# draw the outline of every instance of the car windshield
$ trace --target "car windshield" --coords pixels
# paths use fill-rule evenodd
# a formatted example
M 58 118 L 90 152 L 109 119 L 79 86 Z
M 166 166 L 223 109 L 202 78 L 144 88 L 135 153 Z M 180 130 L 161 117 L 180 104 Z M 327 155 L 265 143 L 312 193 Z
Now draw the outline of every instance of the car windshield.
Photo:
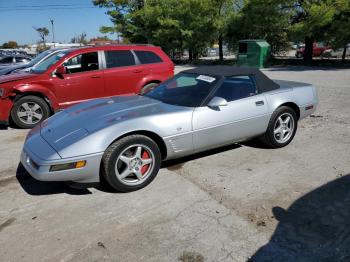
M 201 105 L 204 100 L 208 95 L 217 82 L 218 78 L 213 76 L 203 75 L 184 73 L 180 73 L 175 76 L 169 80 L 161 84 L 157 87 L 151 91 L 145 94 L 145 96 L 154 99 L 161 101 L 168 104 L 189 107 L 197 107 Z
M 54 52 L 54 50 L 47 50 L 43 52 L 34 57 L 34 59 L 30 61 L 31 62 L 27 64 L 28 67 L 32 67 L 33 66 L 39 62 L 44 58 L 48 56 L 50 54 Z
M 55 53 L 54 53 L 39 63 L 34 66 L 31 70 L 32 73 L 41 73 L 45 72 L 48 68 L 57 62 L 63 57 L 72 51 L 73 50 L 64 50 L 66 51 L 62 51 Z

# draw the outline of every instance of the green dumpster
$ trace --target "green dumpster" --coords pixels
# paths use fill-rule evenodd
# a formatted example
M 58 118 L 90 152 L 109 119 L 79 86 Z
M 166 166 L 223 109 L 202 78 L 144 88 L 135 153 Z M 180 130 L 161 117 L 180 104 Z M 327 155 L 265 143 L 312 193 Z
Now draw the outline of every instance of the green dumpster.
M 261 68 L 265 66 L 268 59 L 270 55 L 270 46 L 266 41 L 262 40 L 241 40 L 238 42 L 239 52 L 238 50 L 237 64 L 241 66 L 245 66 L 252 67 Z

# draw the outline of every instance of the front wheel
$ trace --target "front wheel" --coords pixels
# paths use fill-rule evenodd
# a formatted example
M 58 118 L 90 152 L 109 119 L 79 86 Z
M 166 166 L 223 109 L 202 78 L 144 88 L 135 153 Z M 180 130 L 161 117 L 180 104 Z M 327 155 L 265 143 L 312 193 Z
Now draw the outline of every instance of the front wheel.
M 272 148 L 280 148 L 285 146 L 289 144 L 293 139 L 295 135 L 297 128 L 297 117 L 295 111 L 289 107 L 283 106 L 275 111 L 272 115 L 266 133 L 260 139 L 268 146 Z
M 11 111 L 11 117 L 13 121 L 18 127 L 26 129 L 32 128 L 36 125 L 44 120 L 50 116 L 50 110 L 48 105 L 42 98 L 35 96 L 26 96 L 19 99 L 15 102 L 13 107 Z
M 128 192 L 137 190 L 142 188 L 149 184 L 155 177 L 160 169 L 161 159 L 161 153 L 156 143 L 148 137 L 141 135 L 131 135 L 121 139 L 112 144 L 106 151 L 103 157 L 103 177 L 110 186 L 117 191 L 122 192 Z
M 146 85 L 142 88 L 140 93 L 142 94 L 140 95 L 143 95 L 153 90 L 158 84 L 159 83 L 150 83 Z

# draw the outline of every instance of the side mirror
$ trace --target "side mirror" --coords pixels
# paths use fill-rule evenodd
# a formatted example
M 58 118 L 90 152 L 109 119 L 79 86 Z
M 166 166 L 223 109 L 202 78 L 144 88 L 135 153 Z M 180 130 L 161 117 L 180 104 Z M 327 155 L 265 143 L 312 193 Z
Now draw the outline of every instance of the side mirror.
M 222 106 L 227 106 L 228 103 L 226 99 L 219 97 L 214 97 L 209 101 L 208 106 L 208 107 L 213 108 L 221 107 Z
M 57 67 L 55 74 L 58 76 L 63 76 L 61 75 L 67 74 L 67 70 L 65 66 L 61 65 L 62 66 Z

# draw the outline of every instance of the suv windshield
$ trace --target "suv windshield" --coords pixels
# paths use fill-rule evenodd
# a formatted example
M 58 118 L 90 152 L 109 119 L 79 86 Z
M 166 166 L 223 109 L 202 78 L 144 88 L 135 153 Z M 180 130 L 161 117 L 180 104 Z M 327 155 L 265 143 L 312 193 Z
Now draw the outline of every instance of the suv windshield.
M 208 95 L 217 82 L 218 78 L 213 76 L 203 75 L 184 73 L 180 73 L 173 78 L 161 84 L 157 87 L 151 91 L 145 94 L 145 96 L 154 99 L 161 101 L 168 104 L 181 106 L 192 107 L 197 107 L 201 105 L 204 100 Z
M 35 73 L 42 73 L 46 71 L 47 69 L 58 61 L 63 57 L 72 51 L 73 50 L 65 50 L 55 53 L 54 53 L 46 58 L 46 59 L 37 64 L 32 68 L 30 72 Z
M 38 63 L 39 62 L 44 58 L 53 53 L 54 52 L 56 51 L 54 50 L 47 50 L 43 52 L 34 57 L 33 60 L 29 61 L 31 62 L 27 64 L 27 67 L 31 67 Z

